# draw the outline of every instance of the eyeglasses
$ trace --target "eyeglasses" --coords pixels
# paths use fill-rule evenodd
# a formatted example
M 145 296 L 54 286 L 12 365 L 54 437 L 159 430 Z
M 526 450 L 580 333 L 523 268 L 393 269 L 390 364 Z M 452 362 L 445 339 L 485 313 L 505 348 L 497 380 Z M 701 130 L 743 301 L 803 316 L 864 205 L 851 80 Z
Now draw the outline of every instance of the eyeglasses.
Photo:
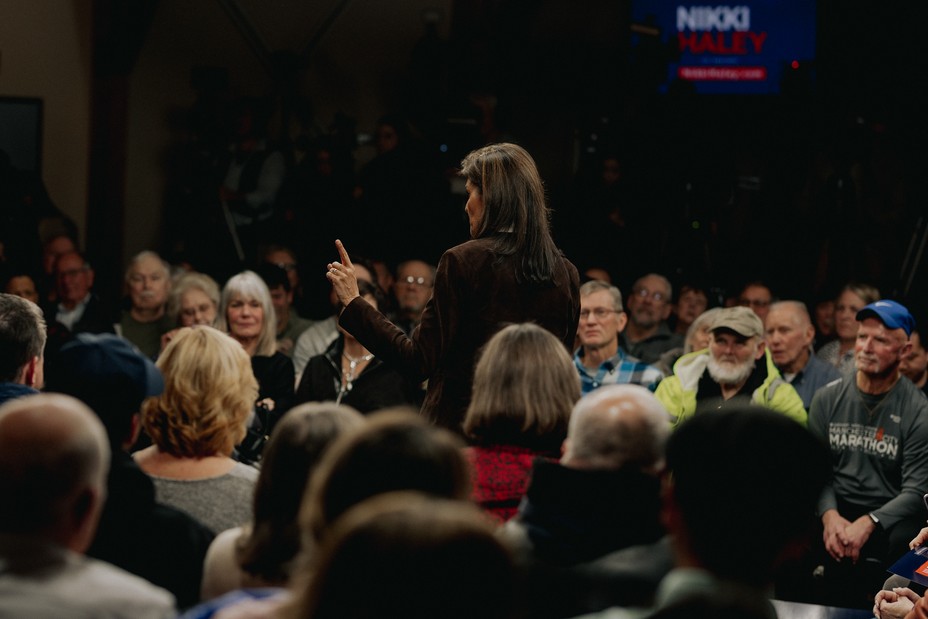
M 587 320 L 591 313 L 598 320 L 603 320 L 613 313 L 619 313 L 622 311 L 613 309 L 599 307 L 591 310 L 587 309 L 582 309 L 579 314 L 581 320 Z
M 667 300 L 667 296 L 660 292 L 650 292 L 645 288 L 641 288 L 632 292 L 634 295 L 642 299 L 650 298 L 655 302 L 662 302 Z
M 297 265 L 294 263 L 273 263 L 278 267 L 288 272 L 296 269 Z
M 766 307 L 770 305 L 772 301 L 767 301 L 758 299 L 754 299 L 740 298 L 739 302 L 741 306 L 750 307 Z
M 431 286 L 431 282 L 427 282 L 426 278 L 422 277 L 407 276 L 399 281 L 412 285 L 425 286 Z

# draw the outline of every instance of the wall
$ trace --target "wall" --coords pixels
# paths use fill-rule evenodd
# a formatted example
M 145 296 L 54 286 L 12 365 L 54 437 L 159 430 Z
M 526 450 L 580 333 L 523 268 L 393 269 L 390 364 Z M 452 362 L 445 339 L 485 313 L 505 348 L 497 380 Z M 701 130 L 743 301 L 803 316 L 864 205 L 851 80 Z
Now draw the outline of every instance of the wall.
M 193 104 L 196 94 L 190 84 L 191 69 L 198 66 L 226 67 L 230 75 L 229 95 L 261 95 L 270 92 L 273 82 L 218 1 L 161 0 L 130 81 L 125 236 L 127 257 L 144 248 L 158 248 L 163 235 L 164 168 L 166 152 L 181 138 L 175 120 Z M 391 105 L 393 93 L 383 85 L 399 84 L 416 40 L 423 33 L 422 10 L 437 7 L 444 16 L 444 30 L 450 18 L 451 0 L 406 0 L 399 2 L 360 0 L 349 3 L 320 41 L 301 83 L 303 94 L 310 97 L 316 109 L 318 123 L 328 123 L 339 110 L 357 119 L 359 131 L 373 131 L 374 120 Z M 339 3 L 335 0 L 326 2 L 239 0 L 237 4 L 270 49 L 301 52 Z
M 0 95 L 42 98 L 44 102 L 44 128 L 42 150 L 43 178 L 53 202 L 77 223 L 83 239 L 87 208 L 89 136 L 90 132 L 91 26 L 90 2 L 82 0 L 0 0 Z

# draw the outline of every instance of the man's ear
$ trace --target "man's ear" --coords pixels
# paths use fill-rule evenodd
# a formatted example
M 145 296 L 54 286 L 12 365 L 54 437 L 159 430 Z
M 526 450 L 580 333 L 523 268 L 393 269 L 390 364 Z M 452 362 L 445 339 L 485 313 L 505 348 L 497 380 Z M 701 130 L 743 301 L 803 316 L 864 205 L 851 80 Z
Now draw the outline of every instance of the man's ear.
M 88 268 L 87 271 L 86 275 L 88 279 L 88 288 L 92 288 L 93 286 L 95 274 L 92 268 Z
M 42 368 L 42 360 L 38 357 L 34 357 L 24 366 L 23 377 L 23 384 L 37 389 L 41 388 L 41 383 L 43 375 Z
M 760 359 L 764 356 L 765 348 L 765 342 L 763 338 L 759 338 L 759 342 L 757 350 L 755 354 L 755 361 Z
M 913 347 L 911 340 L 909 338 L 899 350 L 899 359 L 901 360 L 905 358 L 911 351 Z
M 622 333 L 627 325 L 628 317 L 626 312 L 622 311 L 617 314 L 617 333 Z

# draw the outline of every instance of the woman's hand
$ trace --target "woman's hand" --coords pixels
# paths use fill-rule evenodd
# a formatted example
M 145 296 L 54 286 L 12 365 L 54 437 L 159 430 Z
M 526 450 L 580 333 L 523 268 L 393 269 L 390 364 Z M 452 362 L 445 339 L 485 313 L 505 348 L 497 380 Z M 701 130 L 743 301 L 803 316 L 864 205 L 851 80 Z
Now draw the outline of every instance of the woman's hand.
M 328 263 L 326 277 L 332 284 L 334 290 L 339 300 L 343 307 L 348 305 L 352 300 L 360 296 L 357 281 L 351 261 L 346 250 L 340 240 L 336 240 L 335 243 L 338 250 L 341 262 Z

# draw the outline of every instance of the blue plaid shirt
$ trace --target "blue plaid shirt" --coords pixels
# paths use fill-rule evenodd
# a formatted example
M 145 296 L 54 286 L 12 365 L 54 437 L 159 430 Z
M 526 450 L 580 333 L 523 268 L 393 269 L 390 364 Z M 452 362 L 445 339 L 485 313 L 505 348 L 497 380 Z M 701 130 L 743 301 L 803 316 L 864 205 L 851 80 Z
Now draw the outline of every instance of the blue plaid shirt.
M 635 384 L 643 386 L 653 392 L 664 376 L 660 370 L 654 367 L 626 354 L 619 347 L 617 354 L 603 362 L 594 372 L 585 367 L 582 362 L 584 354 L 582 346 L 575 354 L 574 362 L 581 379 L 582 394 L 586 394 L 604 385 L 619 384 Z

